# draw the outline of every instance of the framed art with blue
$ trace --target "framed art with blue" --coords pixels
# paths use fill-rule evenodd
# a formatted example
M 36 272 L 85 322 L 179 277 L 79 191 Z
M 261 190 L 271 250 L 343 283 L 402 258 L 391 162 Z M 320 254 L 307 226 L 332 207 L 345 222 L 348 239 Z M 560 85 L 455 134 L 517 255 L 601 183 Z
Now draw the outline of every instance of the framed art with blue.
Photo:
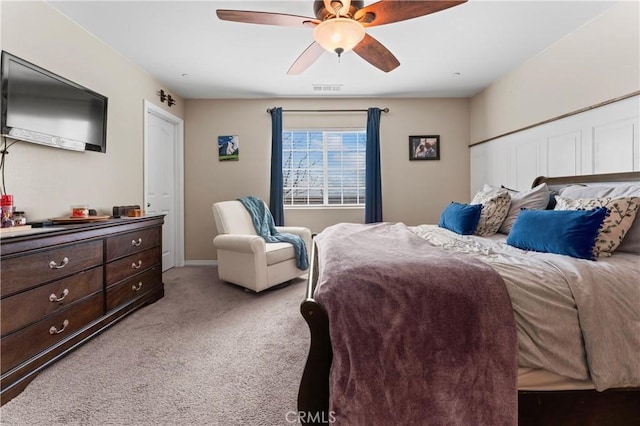
M 218 152 L 220 161 L 239 161 L 239 139 L 237 135 L 232 135 L 230 136 L 218 136 Z

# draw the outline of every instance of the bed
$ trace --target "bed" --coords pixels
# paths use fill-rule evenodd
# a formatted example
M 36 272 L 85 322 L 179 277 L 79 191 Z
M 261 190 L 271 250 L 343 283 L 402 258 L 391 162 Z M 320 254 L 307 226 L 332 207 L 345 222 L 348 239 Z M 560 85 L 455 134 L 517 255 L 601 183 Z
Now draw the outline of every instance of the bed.
M 500 220 L 509 232 L 489 232 L 484 236 L 454 233 L 442 222 L 438 225 L 406 226 L 402 224 L 341 224 L 327 229 L 314 238 L 308 288 L 300 310 L 310 329 L 310 347 L 299 390 L 298 409 L 303 424 L 466 424 L 475 416 L 474 424 L 567 425 L 630 425 L 640 418 L 640 256 L 632 236 L 640 233 L 640 221 L 634 212 L 613 249 L 596 238 L 599 255 L 592 259 L 526 249 L 516 240 L 526 221 L 564 214 L 576 217 L 604 210 L 605 223 L 613 217 L 611 204 L 599 209 L 582 201 L 628 199 L 631 206 L 640 194 L 640 172 L 536 179 L 531 189 L 546 187 L 545 207 L 513 217 L 506 213 Z M 497 401 L 492 413 L 466 407 Z M 477 396 L 473 387 L 490 388 L 493 394 Z M 516 191 L 505 190 L 511 195 L 511 207 L 518 207 Z M 604 226 L 601 217 L 596 230 L 599 239 Z M 430 416 L 406 415 L 424 409 Z M 412 272 L 405 278 L 398 278 L 400 270 Z M 456 346 L 458 352 L 435 354 Z M 434 311 L 441 308 L 443 312 L 425 315 L 424 310 Z M 499 217 L 500 206 L 488 216 Z M 475 289 L 487 284 L 487 294 Z M 484 187 L 485 193 L 504 190 Z M 475 334 L 483 344 L 473 343 Z

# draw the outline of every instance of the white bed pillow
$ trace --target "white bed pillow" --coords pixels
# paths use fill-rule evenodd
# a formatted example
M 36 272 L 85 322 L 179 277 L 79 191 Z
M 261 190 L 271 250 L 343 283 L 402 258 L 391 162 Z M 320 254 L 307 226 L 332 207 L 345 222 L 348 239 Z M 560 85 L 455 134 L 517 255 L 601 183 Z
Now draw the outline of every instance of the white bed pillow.
M 509 207 L 511 202 L 511 198 L 507 190 L 502 188 L 497 188 L 486 191 L 482 190 L 476 194 L 470 204 L 482 204 L 483 206 L 478 224 L 474 233 L 479 236 L 488 236 L 496 234 L 509 211 Z
M 549 202 L 550 192 L 546 183 L 543 183 L 535 187 L 524 191 L 517 191 L 505 188 L 509 193 L 511 201 L 508 213 L 498 231 L 503 234 L 509 234 L 510 231 L 518 215 L 522 209 L 537 210 L 545 210 Z M 482 190 L 486 191 L 499 188 L 485 184 Z
M 571 184 L 559 190 L 559 195 L 563 197 L 572 199 L 591 198 L 601 198 L 608 197 L 613 189 L 611 186 L 605 186 L 599 185 L 589 186 L 577 184 Z
M 567 198 L 577 199 L 582 198 L 597 198 L 608 197 L 612 198 L 631 197 L 640 197 L 640 184 L 636 183 L 635 184 L 601 185 L 585 186 L 587 185 L 571 185 L 564 188 L 560 191 L 560 195 Z M 619 247 L 616 251 L 640 254 L 640 214 L 637 214 L 635 219 Z
M 612 198 L 608 197 L 600 198 L 587 198 L 573 199 L 557 196 L 555 210 L 588 210 L 600 207 L 606 207 L 608 211 L 607 215 L 601 226 L 594 249 L 594 256 L 610 255 L 617 249 L 628 233 L 633 223 L 640 205 L 640 197 L 632 197 Z

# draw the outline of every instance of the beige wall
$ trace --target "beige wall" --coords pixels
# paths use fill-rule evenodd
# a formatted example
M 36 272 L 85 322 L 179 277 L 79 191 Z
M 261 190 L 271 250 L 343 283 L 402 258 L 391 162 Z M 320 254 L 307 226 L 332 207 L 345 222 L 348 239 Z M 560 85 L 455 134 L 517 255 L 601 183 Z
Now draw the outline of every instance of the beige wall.
M 107 153 L 79 153 L 20 142 L 11 147 L 6 166 L 6 184 L 18 207 L 26 211 L 31 219 L 42 219 L 66 214 L 70 204 L 86 203 L 106 214 L 114 204 L 143 203 L 143 100 L 147 99 L 185 120 L 185 255 L 187 260 L 215 259 L 215 253 L 211 241 L 216 234 L 210 207 L 213 202 L 251 194 L 269 199 L 270 118 L 265 109 L 277 105 L 290 109 L 390 107 L 391 112 L 382 116 L 381 123 L 384 219 L 412 224 L 436 222 L 443 207 L 452 200 L 469 201 L 469 144 L 639 90 L 640 50 L 638 2 L 623 2 L 549 48 L 471 99 L 355 99 L 179 100 L 172 109 L 160 103 L 156 93 L 163 85 L 42 1 L 0 2 L 0 45 L 3 49 L 108 96 L 109 104 Z M 335 209 L 331 210 L 286 210 L 286 224 L 308 226 L 316 233 L 331 224 L 342 221 L 362 222 L 363 209 Z M 366 114 L 305 114 L 285 113 L 284 128 L 323 127 L 365 127 Z M 441 134 L 442 157 L 440 161 L 408 161 L 408 136 L 414 134 Z M 241 158 L 239 162 L 219 162 L 217 158 L 217 135 L 237 134 L 240 138 Z
M 531 125 L 640 90 L 640 3 L 636 1 L 626 1 L 615 5 L 601 15 L 531 59 L 471 99 L 471 144 Z
M 254 194 L 268 201 L 269 191 L 271 120 L 266 108 L 280 106 L 286 109 L 365 109 L 372 106 L 391 109 L 389 113 L 383 113 L 381 119 L 381 157 L 384 221 L 402 221 L 408 224 L 436 223 L 444 206 L 453 200 L 469 202 L 469 99 L 273 99 L 269 100 L 187 100 L 185 108 L 185 216 L 186 260 L 216 259 L 212 241 L 216 233 L 211 210 L 212 203 Z M 364 128 L 366 124 L 366 113 L 285 113 L 282 124 L 285 129 L 326 127 L 333 128 Z M 304 225 L 319 233 L 327 226 L 341 221 L 364 222 L 364 211 L 360 209 L 333 210 L 317 209 L 289 209 L 285 211 L 286 225 Z M 441 138 L 441 161 L 408 161 L 408 135 L 439 134 Z M 217 139 L 219 135 L 239 135 L 240 157 L 239 162 L 219 162 L 217 156 Z
M 143 100 L 147 99 L 182 118 L 184 114 L 184 101 L 178 97 L 176 106 L 170 108 L 160 103 L 156 92 L 163 87 L 159 82 L 44 2 L 37 1 L 21 2 L 0 1 L 1 31 L 0 40 L 2 49 L 100 93 L 108 97 L 107 154 L 91 152 L 75 152 L 23 142 L 18 142 L 10 148 L 5 167 L 7 193 L 14 194 L 14 201 L 19 210 L 25 210 L 30 219 L 37 220 L 65 215 L 72 204 L 86 203 L 104 214 L 110 213 L 113 205 L 143 204 Z

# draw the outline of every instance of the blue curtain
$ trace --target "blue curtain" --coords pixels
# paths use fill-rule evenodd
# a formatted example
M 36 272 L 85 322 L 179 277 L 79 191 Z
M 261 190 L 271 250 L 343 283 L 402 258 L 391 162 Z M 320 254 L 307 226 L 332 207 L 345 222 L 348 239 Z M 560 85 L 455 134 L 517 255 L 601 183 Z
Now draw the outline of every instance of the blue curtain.
M 282 107 L 271 108 L 272 128 L 271 172 L 270 187 L 270 202 L 269 206 L 276 226 L 284 226 L 283 191 L 282 158 Z
M 366 144 L 366 156 L 365 187 L 365 223 L 382 222 L 382 204 L 381 181 L 380 156 L 380 123 L 381 109 L 377 108 L 369 108 L 367 113 Z

